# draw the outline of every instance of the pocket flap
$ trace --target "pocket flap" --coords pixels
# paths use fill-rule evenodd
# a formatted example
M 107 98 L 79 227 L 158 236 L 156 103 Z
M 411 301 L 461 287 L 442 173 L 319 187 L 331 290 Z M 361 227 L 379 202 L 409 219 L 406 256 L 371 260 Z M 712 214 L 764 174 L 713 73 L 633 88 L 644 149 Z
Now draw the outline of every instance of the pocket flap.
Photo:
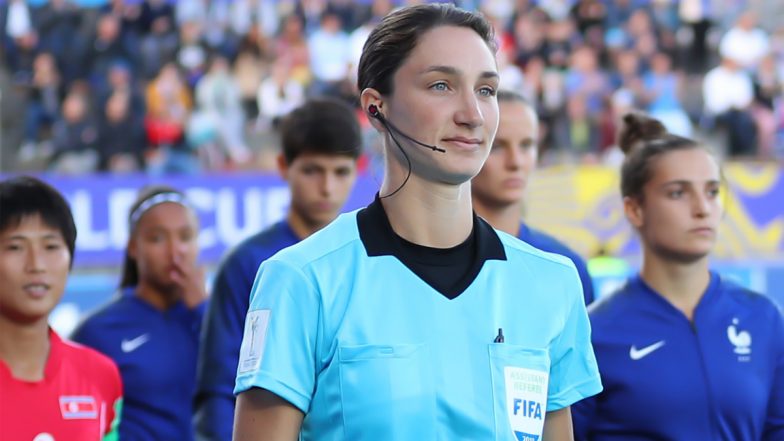
M 340 362 L 347 362 L 367 360 L 382 358 L 406 358 L 410 357 L 423 348 L 425 344 L 422 343 L 418 344 L 395 344 L 379 345 L 375 344 L 361 345 L 352 345 L 340 346 L 338 351 Z

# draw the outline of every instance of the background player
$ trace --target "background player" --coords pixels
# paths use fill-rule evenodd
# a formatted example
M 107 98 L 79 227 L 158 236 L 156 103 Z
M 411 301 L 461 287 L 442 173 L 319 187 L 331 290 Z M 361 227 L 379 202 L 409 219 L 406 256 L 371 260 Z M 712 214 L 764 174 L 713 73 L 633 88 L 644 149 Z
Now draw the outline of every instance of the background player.
M 499 113 L 499 126 L 489 155 L 480 172 L 472 181 L 472 198 L 475 211 L 494 227 L 513 235 L 533 246 L 542 250 L 566 256 L 575 264 L 582 283 L 584 299 L 587 305 L 595 299 L 593 285 L 584 260 L 575 252 L 550 235 L 532 228 L 520 220 L 526 187 L 536 166 L 538 156 L 539 122 L 534 108 L 518 93 L 501 89 L 498 93 Z
M 122 397 L 122 386 L 118 369 L 111 360 L 91 349 L 62 340 L 48 325 L 47 318 L 62 297 L 73 257 L 76 235 L 76 229 L 70 209 L 64 198 L 48 184 L 32 177 L 18 177 L 0 182 L 0 299 L 0 440 L 116 440 Z
M 577 439 L 601 440 L 658 439 L 683 440 L 784 440 L 784 319 L 769 298 L 740 287 L 709 270 L 709 256 L 723 212 L 720 195 L 721 173 L 716 159 L 698 142 L 667 133 L 660 121 L 633 114 L 625 116 L 619 144 L 627 154 L 621 170 L 621 189 L 626 217 L 639 234 L 643 250 L 642 271 L 615 294 L 591 306 L 592 339 L 606 391 L 576 405 L 574 421 Z
M 129 215 L 129 238 L 119 296 L 86 319 L 74 333 L 74 339 L 98 350 L 112 358 L 118 364 L 126 389 L 124 416 L 120 429 L 120 439 L 125 440 L 193 440 L 192 419 L 198 339 L 207 303 L 203 270 L 197 266 L 199 225 L 196 216 L 183 194 L 172 188 L 160 186 L 142 190 Z
M 236 247 L 224 258 L 215 279 L 202 338 L 199 362 L 195 422 L 197 434 L 200 440 L 231 440 L 235 399 L 233 393 L 242 336 L 242 326 L 247 312 L 252 285 L 260 264 L 278 251 L 294 244 L 325 226 L 337 216 L 349 196 L 356 178 L 357 160 L 361 152 L 362 140 L 359 125 L 352 108 L 340 101 L 329 99 L 313 99 L 291 112 L 281 125 L 282 152 L 278 158 L 279 172 L 289 185 L 291 201 L 286 219 L 247 239 Z

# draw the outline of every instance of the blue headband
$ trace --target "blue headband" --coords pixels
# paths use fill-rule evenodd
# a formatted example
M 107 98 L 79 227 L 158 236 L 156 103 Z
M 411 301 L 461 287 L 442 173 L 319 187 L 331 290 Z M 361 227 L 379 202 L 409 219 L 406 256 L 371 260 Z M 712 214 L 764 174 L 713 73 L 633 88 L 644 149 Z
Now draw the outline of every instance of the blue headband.
M 166 192 L 157 194 L 145 200 L 134 210 L 130 213 L 130 221 L 131 229 L 133 229 L 143 214 L 152 208 L 162 203 L 170 202 L 177 203 L 190 209 L 191 207 L 185 196 L 179 193 L 173 192 Z

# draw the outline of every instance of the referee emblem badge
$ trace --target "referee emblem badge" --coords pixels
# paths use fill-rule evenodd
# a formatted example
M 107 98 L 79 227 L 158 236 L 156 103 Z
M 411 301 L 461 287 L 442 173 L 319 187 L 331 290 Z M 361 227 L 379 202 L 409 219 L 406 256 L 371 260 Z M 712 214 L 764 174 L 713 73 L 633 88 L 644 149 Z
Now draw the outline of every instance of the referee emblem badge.
M 251 372 L 257 370 L 260 366 L 266 338 L 267 327 L 270 315 L 270 310 L 262 310 L 250 311 L 247 316 L 245 324 L 245 329 L 240 351 L 239 373 Z
M 542 434 L 547 403 L 548 373 L 531 369 L 507 366 L 504 369 L 504 383 L 506 395 L 506 406 L 508 419 L 513 433 L 517 441 L 539 441 Z

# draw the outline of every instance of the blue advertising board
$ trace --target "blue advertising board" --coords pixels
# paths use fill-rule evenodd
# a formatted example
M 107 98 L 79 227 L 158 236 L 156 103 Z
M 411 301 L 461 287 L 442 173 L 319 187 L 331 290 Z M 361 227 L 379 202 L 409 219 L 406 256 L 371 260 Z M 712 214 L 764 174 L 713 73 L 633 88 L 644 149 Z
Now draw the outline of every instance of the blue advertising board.
M 163 184 L 184 191 L 197 213 L 200 221 L 200 232 L 201 262 L 209 264 L 217 262 L 227 249 L 233 245 L 284 217 L 289 205 L 289 192 L 285 182 L 277 175 L 257 174 L 226 174 L 222 175 L 203 175 L 195 177 L 167 177 L 163 179 L 155 179 L 142 175 L 113 176 L 109 175 L 93 175 L 74 177 L 50 176 L 40 176 L 63 193 L 70 202 L 78 232 L 74 265 L 76 269 L 95 267 L 108 267 L 119 266 L 122 262 L 122 255 L 127 243 L 129 209 L 140 189 L 148 185 Z M 379 184 L 370 176 L 360 176 L 344 210 L 348 211 L 367 205 L 373 198 Z

